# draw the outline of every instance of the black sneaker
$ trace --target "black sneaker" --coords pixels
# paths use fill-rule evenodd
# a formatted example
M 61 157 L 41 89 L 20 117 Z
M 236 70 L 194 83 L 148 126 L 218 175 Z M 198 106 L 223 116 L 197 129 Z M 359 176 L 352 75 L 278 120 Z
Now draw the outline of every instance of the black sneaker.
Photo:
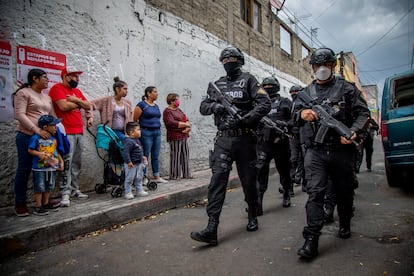
M 60 203 L 58 204 L 53 204 L 50 202 L 47 204 L 43 205 L 43 208 L 47 211 L 51 211 L 55 212 L 58 211 L 59 206 L 60 208 Z
M 35 207 L 33 214 L 35 215 L 42 216 L 47 215 L 50 213 L 42 206 L 40 207 Z

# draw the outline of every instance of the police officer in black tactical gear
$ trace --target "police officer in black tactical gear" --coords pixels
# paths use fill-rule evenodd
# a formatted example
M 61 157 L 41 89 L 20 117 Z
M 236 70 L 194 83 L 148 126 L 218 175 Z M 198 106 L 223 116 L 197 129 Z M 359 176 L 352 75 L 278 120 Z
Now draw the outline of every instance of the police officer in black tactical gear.
M 274 159 L 276 167 L 279 173 L 280 178 L 280 182 L 283 188 L 283 198 L 282 205 L 286 208 L 291 206 L 290 198 L 293 193 L 292 181 L 290 174 L 291 165 L 290 162 L 290 157 L 289 138 L 274 130 L 263 125 L 261 125 L 257 132 L 258 134 L 257 157 L 259 201 L 258 215 L 262 215 L 263 211 L 262 204 L 263 200 L 263 196 L 268 187 L 269 171 L 269 165 L 272 159 Z M 263 79 L 262 86 L 268 94 L 271 101 L 271 109 L 267 116 L 275 122 L 283 122 L 287 128 L 287 122 L 290 120 L 292 103 L 290 99 L 282 97 L 279 93 L 280 87 L 279 81 L 274 76 Z
M 289 127 L 292 134 L 292 139 L 290 139 L 291 163 L 291 174 L 292 182 L 298 185 L 302 185 L 302 191 L 306 191 L 306 181 L 304 175 L 303 160 L 304 154 L 304 150 L 300 141 L 300 133 L 299 128 L 296 124 L 294 120 L 293 115 L 289 122 Z M 296 104 L 297 98 L 297 93 L 303 90 L 302 86 L 297 85 L 293 85 L 289 90 L 289 92 L 292 98 L 292 115 L 294 114 L 293 112 Z
M 324 222 L 324 212 L 323 208 L 324 196 L 326 191 L 328 178 L 332 181 L 337 197 L 337 210 L 339 218 L 339 226 L 338 237 L 344 239 L 351 238 L 351 223 L 353 200 L 353 183 L 354 179 L 353 166 L 353 161 L 355 146 L 352 142 L 357 137 L 356 132 L 363 130 L 366 126 L 369 115 L 369 111 L 360 91 L 353 84 L 333 75 L 333 71 L 336 64 L 335 52 L 328 48 L 319 48 L 311 55 L 310 62 L 316 79 L 300 93 L 306 93 L 319 104 L 328 104 L 335 110 L 335 114 L 331 114 L 335 119 L 342 122 L 353 132 L 350 140 L 339 135 L 334 129 L 330 128 L 324 137 L 322 143 L 315 142 L 315 136 L 321 128 L 318 116 L 313 110 L 303 106 L 298 108 L 296 113 L 298 122 L 301 127 L 301 138 L 307 147 L 304 162 L 307 185 L 308 200 L 306 204 L 307 224 L 302 232 L 306 242 L 298 251 L 299 256 L 310 259 L 318 255 L 318 242 Z
M 207 91 L 207 96 L 201 103 L 199 112 L 203 115 L 209 115 L 214 114 L 214 122 L 218 130 L 211 159 L 212 176 L 210 182 L 208 193 L 208 203 L 206 209 L 209 218 L 207 227 L 203 230 L 191 233 L 191 239 L 217 246 L 217 230 L 220 215 L 225 198 L 228 180 L 233 161 L 235 161 L 244 194 L 244 198 L 248 205 L 248 218 L 247 231 L 256 231 L 258 227 L 257 213 L 258 203 L 258 196 L 256 186 L 256 139 L 253 132 L 260 119 L 270 111 L 270 101 L 266 92 L 262 89 L 254 76 L 248 73 L 242 72 L 241 68 L 244 63 L 244 57 L 241 51 L 233 46 L 229 46 L 222 51 L 219 59 L 228 74 L 215 82 L 220 91 L 231 99 L 232 104 L 240 110 L 241 119 L 234 118 L 227 112 L 225 107 L 216 99 L 211 96 L 211 85 Z

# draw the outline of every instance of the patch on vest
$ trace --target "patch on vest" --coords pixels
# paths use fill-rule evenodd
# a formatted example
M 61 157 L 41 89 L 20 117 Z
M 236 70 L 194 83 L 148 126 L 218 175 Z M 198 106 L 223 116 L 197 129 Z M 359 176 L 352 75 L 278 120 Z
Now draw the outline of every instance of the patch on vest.
M 257 94 L 267 94 L 267 93 L 264 89 L 260 87 L 257 92 Z

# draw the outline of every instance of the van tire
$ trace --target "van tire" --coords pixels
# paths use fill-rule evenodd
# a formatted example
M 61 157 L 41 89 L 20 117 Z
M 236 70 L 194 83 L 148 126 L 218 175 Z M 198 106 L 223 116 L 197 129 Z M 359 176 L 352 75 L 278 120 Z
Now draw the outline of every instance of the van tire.
M 400 185 L 400 180 L 401 182 L 400 175 L 398 174 L 398 170 L 396 167 L 390 166 L 387 160 L 385 158 L 385 169 L 387 180 L 389 187 L 399 187 Z

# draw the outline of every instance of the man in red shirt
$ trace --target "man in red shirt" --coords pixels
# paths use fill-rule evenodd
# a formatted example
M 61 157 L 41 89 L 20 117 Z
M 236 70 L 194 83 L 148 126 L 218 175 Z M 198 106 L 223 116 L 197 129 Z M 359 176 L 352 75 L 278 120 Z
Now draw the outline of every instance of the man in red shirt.
M 83 148 L 83 123 L 81 109 L 85 109 L 88 128 L 93 124 L 92 105 L 86 98 L 82 92 L 77 87 L 79 81 L 79 77 L 83 71 L 69 70 L 66 68 L 61 71 L 62 82 L 54 85 L 49 91 L 49 95 L 52 99 L 54 107 L 57 117 L 62 119 L 62 123 L 65 128 L 68 139 L 70 143 L 70 152 L 64 158 L 65 165 L 63 173 L 58 173 L 57 183 L 59 183 L 60 189 L 62 195 L 61 206 L 70 206 L 70 197 L 86 199 L 88 195 L 82 193 L 79 188 L 78 177 L 81 167 L 81 156 Z

